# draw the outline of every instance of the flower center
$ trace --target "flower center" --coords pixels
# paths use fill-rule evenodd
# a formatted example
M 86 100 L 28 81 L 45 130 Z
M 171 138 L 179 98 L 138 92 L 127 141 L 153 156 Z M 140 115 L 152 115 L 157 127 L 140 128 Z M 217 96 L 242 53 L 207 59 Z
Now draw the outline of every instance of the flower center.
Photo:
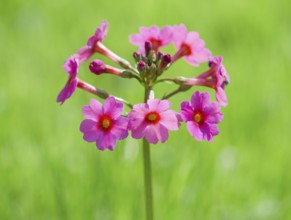
M 198 124 L 201 125 L 204 121 L 204 116 L 202 112 L 198 111 L 199 112 L 195 112 L 193 116 L 193 120 Z
M 187 44 L 183 43 L 180 48 L 181 52 L 183 55 L 188 56 L 192 54 L 192 52 L 191 47 Z
M 152 49 L 156 51 L 157 51 L 159 47 L 160 47 L 162 43 L 161 40 L 155 39 L 156 38 L 152 38 L 149 40 L 152 44 Z
M 159 122 L 160 118 L 160 115 L 156 112 L 152 112 L 148 113 L 145 117 L 145 121 L 150 124 L 157 124 L 155 123 Z
M 101 130 L 105 131 L 109 131 L 112 127 L 112 118 L 110 116 L 104 115 L 102 116 L 101 117 L 99 121 L 99 124 L 98 125 Z

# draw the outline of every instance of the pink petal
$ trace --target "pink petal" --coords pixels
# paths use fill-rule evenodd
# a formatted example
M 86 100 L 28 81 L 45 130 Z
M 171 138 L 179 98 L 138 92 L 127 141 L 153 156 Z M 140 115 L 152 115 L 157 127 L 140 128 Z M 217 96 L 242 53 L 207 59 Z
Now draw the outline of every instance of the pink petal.
M 123 103 L 119 102 L 116 102 L 115 98 L 114 97 L 110 97 L 106 99 L 104 103 L 104 114 L 110 115 L 113 119 L 115 119 L 119 117 L 122 113 L 123 107 Z
M 69 79 L 66 84 L 64 88 L 62 89 L 57 98 L 57 102 L 59 102 L 64 103 L 66 99 L 70 98 L 73 93 L 75 92 L 77 85 L 77 79 L 73 79 L 71 82 L 70 79 Z
M 90 131 L 97 131 L 97 126 L 96 122 L 89 119 L 86 119 L 82 121 L 80 125 L 80 131 L 84 133 Z
M 85 46 L 81 48 L 80 48 L 77 54 L 78 58 L 80 62 L 84 62 L 88 60 L 94 53 L 93 49 L 91 49 L 93 48 L 89 46 Z
M 228 102 L 227 103 L 227 99 L 226 94 L 223 88 L 219 87 L 216 89 L 216 99 L 222 106 L 226 106 Z
M 203 110 L 204 106 L 206 106 L 210 104 L 210 97 L 209 93 L 205 92 L 203 93 L 199 93 L 201 92 L 197 91 L 192 95 L 191 99 L 191 103 L 192 107 L 196 110 Z
M 200 128 L 203 134 L 203 139 L 204 139 L 210 142 L 213 142 L 213 136 L 217 135 L 219 132 L 219 131 L 216 125 L 214 124 L 212 124 L 204 123 Z
M 147 101 L 149 108 L 150 111 L 154 111 L 161 112 L 166 110 L 170 107 L 171 103 L 167 100 L 151 99 L 150 99 Z
M 203 139 L 203 134 L 200 129 L 198 125 L 194 122 L 193 121 L 189 121 L 186 126 L 190 134 L 198 141 L 202 141 Z
M 193 118 L 193 110 L 188 101 L 185 101 L 181 103 L 181 107 L 180 116 L 182 120 L 182 121 L 186 122 L 187 121 L 191 121 L 193 120 L 192 116 Z
M 148 142 L 154 144 L 156 144 L 158 141 L 157 133 L 155 129 L 153 127 L 155 126 L 147 126 L 146 130 L 145 131 L 145 137 Z
M 178 130 L 179 128 L 179 124 L 176 114 L 177 113 L 172 110 L 169 110 L 165 111 L 161 113 L 160 112 L 161 119 L 160 123 L 169 130 Z
M 149 112 L 149 109 L 148 104 L 135 104 L 133 107 L 133 111 L 136 112 L 140 113 L 141 114 L 145 114 Z
M 155 124 L 157 125 L 153 125 L 147 126 L 147 127 L 145 131 L 145 136 L 146 140 L 150 143 L 156 144 L 159 140 L 162 144 L 163 143 L 168 139 L 168 130 L 164 126 L 160 124 Z
M 97 120 L 98 115 L 95 114 L 90 106 L 85 106 L 82 108 L 82 112 L 85 118 L 90 119 L 94 121 L 98 121 Z
M 90 142 L 95 142 L 98 137 L 100 134 L 100 132 L 96 131 L 92 131 L 84 133 L 83 138 L 85 141 Z
M 185 43 L 191 45 L 189 46 L 195 45 L 196 42 L 199 38 L 199 34 L 196 32 L 189 32 L 189 34 L 188 32 L 185 40 Z
M 94 99 L 91 99 L 90 101 L 90 105 L 89 105 L 91 109 L 96 116 L 99 116 L 104 113 L 103 112 L 102 104 L 98 101 Z
M 187 36 L 187 29 L 185 25 L 183 24 L 182 24 L 178 26 L 174 26 L 173 30 L 174 36 L 173 34 L 173 39 L 176 49 L 179 50 L 181 45 L 186 38 Z
M 134 128 L 134 130 L 130 125 L 129 128 L 132 132 L 132 137 L 136 139 L 139 139 L 145 136 L 145 131 L 147 127 L 147 124 L 145 123 L 141 123 L 139 126 Z
M 103 135 L 103 137 L 99 136 L 101 137 L 96 140 L 96 145 L 99 150 L 103 150 L 107 148 L 107 149 L 112 150 L 114 150 L 114 148 L 116 144 L 116 138 L 112 135 L 109 133 L 107 133 Z
M 117 119 L 114 123 L 114 125 L 110 132 L 112 134 L 116 137 L 116 139 L 120 140 L 126 138 L 128 135 L 128 129 L 127 131 L 128 125 L 128 119 L 124 117 L 121 117 Z
M 206 123 L 212 123 L 216 124 L 220 122 L 223 118 L 223 114 L 221 113 L 220 112 L 220 107 L 219 103 L 210 103 L 209 105 L 204 107 L 204 112 L 206 116 L 206 119 L 204 119 L 208 122 Z
M 129 36 L 129 41 L 133 44 L 139 46 L 144 46 L 144 39 L 138 34 L 133 34 Z
M 170 26 L 166 26 L 162 28 L 160 32 L 160 37 L 162 41 L 162 46 L 164 46 L 170 43 L 171 43 L 171 42 L 173 38 L 173 28 Z

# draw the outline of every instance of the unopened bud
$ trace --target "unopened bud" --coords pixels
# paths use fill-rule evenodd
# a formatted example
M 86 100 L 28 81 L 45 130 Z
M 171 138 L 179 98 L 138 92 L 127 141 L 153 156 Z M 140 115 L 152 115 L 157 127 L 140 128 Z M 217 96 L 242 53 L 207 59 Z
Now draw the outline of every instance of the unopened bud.
M 157 61 L 158 61 L 163 57 L 164 53 L 163 54 L 160 50 L 157 54 Z
M 160 64 L 160 68 L 161 70 L 165 69 L 168 65 L 169 64 L 171 63 L 171 55 L 169 54 L 167 54 L 163 56 Z
M 98 60 L 93 60 L 90 64 L 89 68 L 91 72 L 97 75 L 101 75 L 100 74 L 105 72 L 106 70 L 106 66 L 102 61 Z
M 138 52 L 134 52 L 133 55 L 133 57 L 137 63 L 138 62 L 141 60 L 141 54 Z
M 144 45 L 146 57 L 147 56 L 149 55 L 151 50 L 152 50 L 152 43 L 150 41 L 146 41 Z
M 137 66 L 138 71 L 141 73 L 145 72 L 146 70 L 146 66 L 147 66 L 145 62 L 144 61 L 140 61 Z

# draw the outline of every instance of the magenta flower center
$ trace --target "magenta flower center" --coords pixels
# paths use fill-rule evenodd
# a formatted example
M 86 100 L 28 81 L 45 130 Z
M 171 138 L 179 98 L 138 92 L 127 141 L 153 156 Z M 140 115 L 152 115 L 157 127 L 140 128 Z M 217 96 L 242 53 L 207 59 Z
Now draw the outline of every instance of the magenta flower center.
M 161 40 L 158 40 L 154 38 L 152 38 L 148 40 L 152 43 L 152 47 L 156 52 L 157 50 L 161 45 L 162 44 Z
M 181 53 L 186 56 L 188 56 L 192 54 L 192 52 L 191 48 L 188 44 L 182 43 L 181 47 L 180 48 Z
M 160 115 L 156 112 L 149 112 L 145 117 L 145 121 L 150 124 L 155 124 L 159 122 L 160 120 Z
M 204 116 L 202 112 L 198 111 L 193 114 L 193 118 L 194 122 L 195 122 L 200 125 L 204 122 Z
M 113 121 L 111 117 L 106 115 L 102 115 L 98 123 L 98 127 L 102 130 L 104 131 L 108 131 L 112 128 L 113 122 Z

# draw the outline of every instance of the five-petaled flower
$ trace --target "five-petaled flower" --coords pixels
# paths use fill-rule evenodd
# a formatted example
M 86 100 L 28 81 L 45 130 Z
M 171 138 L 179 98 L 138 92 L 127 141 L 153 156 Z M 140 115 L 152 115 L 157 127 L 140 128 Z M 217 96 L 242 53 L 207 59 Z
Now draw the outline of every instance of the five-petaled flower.
M 86 119 L 81 123 L 80 127 L 80 131 L 84 133 L 83 139 L 90 142 L 95 142 L 98 149 L 102 150 L 106 149 L 113 150 L 115 147 L 117 140 L 125 139 L 128 135 L 128 118 L 121 116 L 123 108 L 123 104 L 116 101 L 114 97 L 108 97 L 105 101 L 103 107 L 101 103 L 94 99 L 91 99 L 89 106 L 84 106 L 82 110 L 83 114 Z
M 213 141 L 213 136 L 218 135 L 219 131 L 216 125 L 218 123 L 222 120 L 223 116 L 220 111 L 220 107 L 218 103 L 210 102 L 210 97 L 209 93 L 201 93 L 197 91 L 192 95 L 191 102 L 185 101 L 181 103 L 181 107 L 180 116 L 182 121 L 186 122 L 188 131 L 196 140 L 200 141 L 205 140 L 209 141 Z
M 70 97 L 74 92 L 77 86 L 78 82 L 77 74 L 78 74 L 79 65 L 79 61 L 76 55 L 72 55 L 68 60 L 66 60 L 63 66 L 64 70 L 68 73 L 69 77 L 67 82 L 64 88 L 62 89 L 57 98 L 57 102 L 64 103 L 66 99 L 70 98 Z
M 140 27 L 140 33 L 138 34 L 134 34 L 130 35 L 130 42 L 135 45 L 139 46 L 139 49 L 142 54 L 145 54 L 145 42 L 149 41 L 151 44 L 153 50 L 157 52 L 159 48 L 167 45 L 171 43 L 172 39 L 173 32 L 172 31 L 172 27 L 168 26 L 166 26 L 161 29 L 160 29 L 156 26 L 152 26 L 148 28 L 144 27 Z
M 174 33 L 173 38 L 174 44 L 177 50 L 176 54 L 173 56 L 172 61 L 173 63 L 177 60 L 182 57 L 189 63 L 195 66 L 200 66 L 198 65 L 202 62 L 207 62 L 209 57 L 211 56 L 211 52 L 207 49 L 205 47 L 205 42 L 201 39 L 200 38 L 198 33 L 196 32 L 187 32 L 187 27 L 183 24 L 182 24 L 178 26 L 174 26 L 173 31 Z
M 137 104 L 133 106 L 133 110 L 128 114 L 129 122 L 129 128 L 132 132 L 132 137 L 138 139 L 145 137 L 148 142 L 155 144 L 159 141 L 163 143 L 168 139 L 168 130 L 178 130 L 179 126 L 177 115 L 173 110 L 167 110 L 170 106 L 170 102 L 166 100 L 150 99 L 144 104 Z

